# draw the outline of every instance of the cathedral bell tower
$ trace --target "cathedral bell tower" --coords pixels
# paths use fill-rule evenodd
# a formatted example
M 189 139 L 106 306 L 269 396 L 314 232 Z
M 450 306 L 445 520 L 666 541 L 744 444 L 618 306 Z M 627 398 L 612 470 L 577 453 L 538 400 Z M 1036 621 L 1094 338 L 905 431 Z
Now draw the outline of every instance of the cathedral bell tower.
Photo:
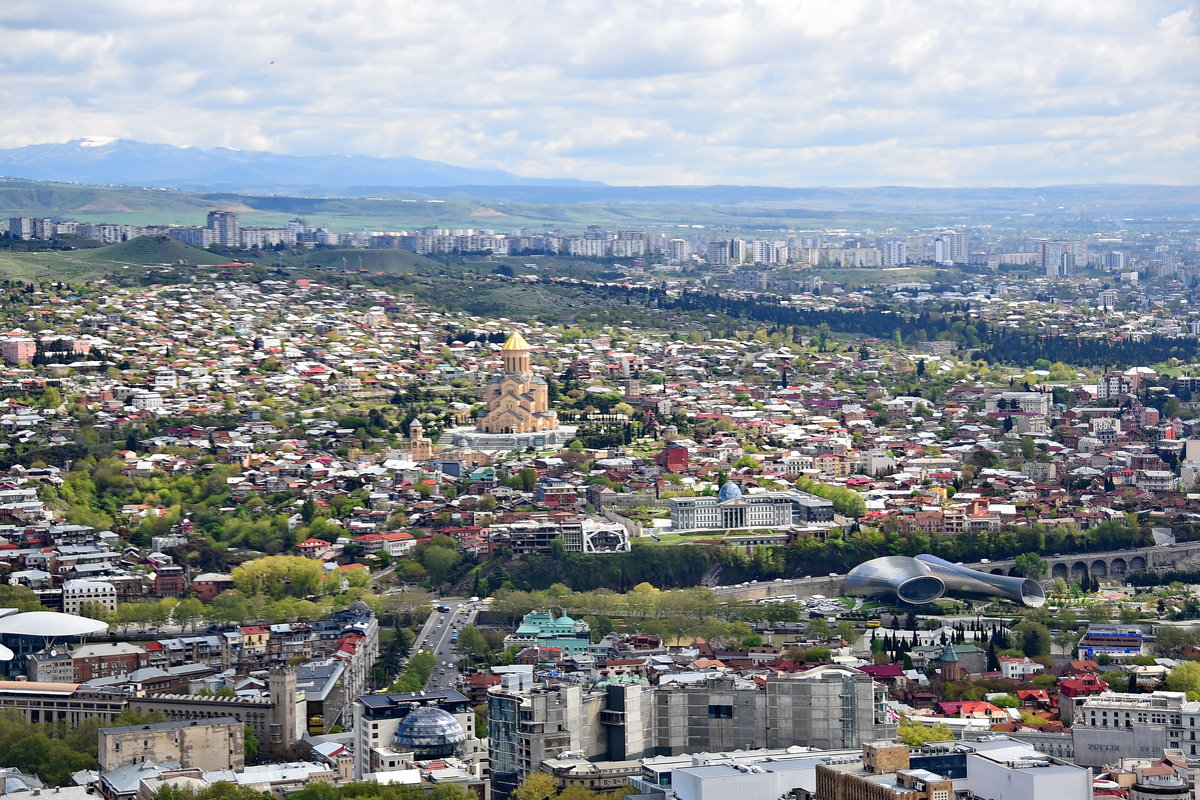
M 502 347 L 502 355 L 505 373 L 527 374 L 531 372 L 530 353 L 530 347 L 519 331 L 514 331 Z

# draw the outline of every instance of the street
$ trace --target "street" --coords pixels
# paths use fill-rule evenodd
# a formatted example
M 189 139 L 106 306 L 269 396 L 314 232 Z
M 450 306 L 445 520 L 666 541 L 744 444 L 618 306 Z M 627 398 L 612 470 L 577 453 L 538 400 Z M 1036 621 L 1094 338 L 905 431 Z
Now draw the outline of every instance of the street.
M 426 688 L 430 690 L 437 689 L 454 688 L 458 679 L 457 661 L 459 657 L 455 650 L 454 635 L 466 625 L 473 623 L 478 611 L 478 603 L 459 598 L 433 600 L 434 610 L 426 621 L 414 642 L 411 655 L 423 649 L 432 652 L 436 660 L 433 676 Z M 440 606 L 449 607 L 449 611 L 445 612 L 436 610 Z

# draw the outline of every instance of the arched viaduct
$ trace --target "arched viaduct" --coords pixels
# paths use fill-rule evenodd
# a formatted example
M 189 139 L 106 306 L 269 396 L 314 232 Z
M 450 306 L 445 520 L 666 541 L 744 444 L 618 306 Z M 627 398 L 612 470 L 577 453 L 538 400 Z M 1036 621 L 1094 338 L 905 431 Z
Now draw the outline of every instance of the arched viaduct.
M 1200 565 L 1200 541 L 1174 545 L 1070 555 L 1041 555 L 1050 569 L 1043 579 L 1050 580 L 1060 577 L 1069 582 L 1076 582 L 1085 576 L 1101 579 L 1120 579 L 1134 572 L 1195 568 Z M 843 575 L 763 581 L 759 583 L 713 587 L 719 599 L 757 600 L 785 596 L 793 596 L 803 599 L 819 594 L 835 596 L 841 593 Z M 1000 575 L 1016 575 L 1014 559 L 966 564 L 973 569 Z

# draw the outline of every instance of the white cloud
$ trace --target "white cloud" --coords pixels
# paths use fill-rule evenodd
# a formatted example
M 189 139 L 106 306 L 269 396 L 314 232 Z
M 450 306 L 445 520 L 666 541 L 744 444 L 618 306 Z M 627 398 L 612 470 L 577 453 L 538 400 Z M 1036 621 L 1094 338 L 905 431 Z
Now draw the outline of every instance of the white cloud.
M 0 6 L 1 147 L 100 135 L 203 146 L 221 145 L 286 152 L 408 155 L 541 177 L 572 176 L 622 183 L 702 182 L 823 185 L 996 185 L 1118 181 L 1200 183 L 1200 36 L 1195 3 L 1148 0 L 941 0 L 530 0 L 506 5 L 474 0 L 314 0 L 168 3 L 10 0 Z

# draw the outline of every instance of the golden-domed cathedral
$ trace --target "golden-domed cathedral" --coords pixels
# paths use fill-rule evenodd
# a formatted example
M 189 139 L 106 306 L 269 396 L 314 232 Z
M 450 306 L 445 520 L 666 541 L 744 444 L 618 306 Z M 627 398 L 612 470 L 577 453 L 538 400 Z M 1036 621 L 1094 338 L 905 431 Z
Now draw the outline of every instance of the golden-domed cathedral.
M 515 330 L 502 347 L 503 372 L 491 378 L 483 389 L 487 408 L 486 414 L 478 419 L 477 430 L 484 433 L 515 434 L 556 430 L 559 426 L 556 412 L 549 408 L 548 386 L 542 378 L 533 374 L 530 359 L 530 347 L 522 335 Z

